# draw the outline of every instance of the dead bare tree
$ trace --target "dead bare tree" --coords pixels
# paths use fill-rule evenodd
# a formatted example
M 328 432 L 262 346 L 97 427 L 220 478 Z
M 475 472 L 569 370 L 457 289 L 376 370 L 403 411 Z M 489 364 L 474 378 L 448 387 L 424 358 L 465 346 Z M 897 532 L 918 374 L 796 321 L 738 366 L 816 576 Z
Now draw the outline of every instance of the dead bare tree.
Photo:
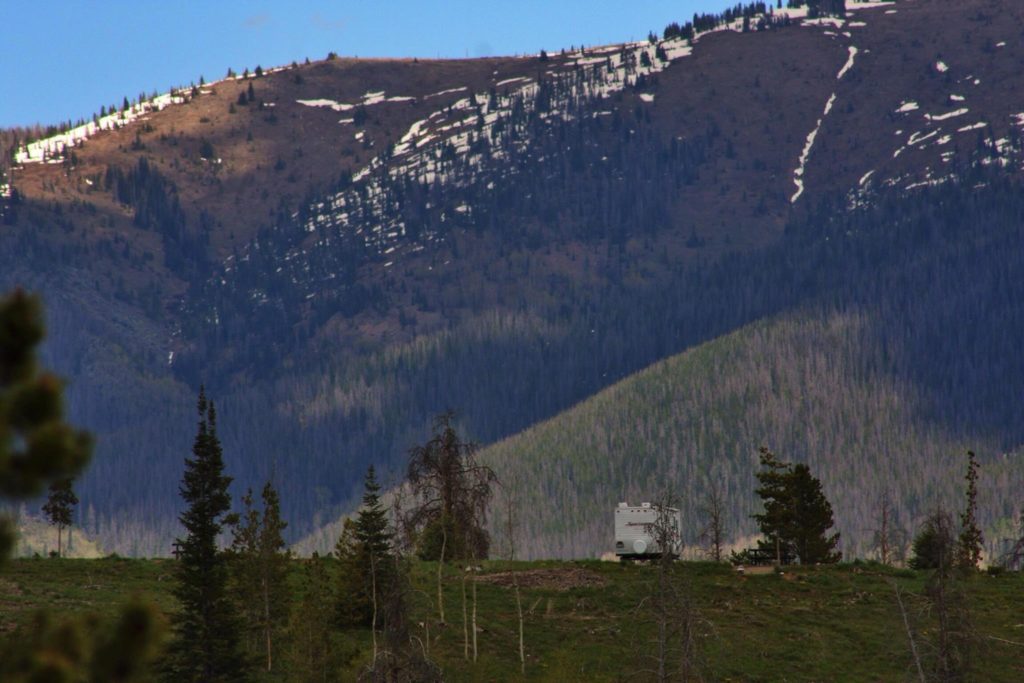
M 906 606 L 903 600 L 899 586 L 894 580 L 890 582 L 894 589 L 897 602 L 908 640 L 913 660 L 919 679 L 921 683 L 926 683 L 926 679 L 924 670 L 915 637 L 915 633 L 911 626 Z
M 410 632 L 408 596 L 412 590 L 409 580 L 408 560 L 396 551 L 393 556 L 381 560 L 394 564 L 388 567 L 389 580 L 375 591 L 374 622 L 374 651 L 371 661 L 361 674 L 358 680 L 376 683 L 434 683 L 442 680 L 441 669 L 429 658 L 427 646 Z
M 472 632 L 472 642 L 473 660 L 475 663 L 478 659 L 478 650 L 477 637 L 478 633 L 477 622 L 477 577 L 475 572 L 478 568 L 474 567 L 474 573 L 472 585 L 472 622 L 471 626 Z
M 436 577 L 437 601 L 437 605 L 439 617 L 439 623 L 444 626 L 445 623 L 444 604 L 443 585 L 442 581 L 444 564 L 446 557 L 445 553 L 447 546 L 447 529 L 442 525 L 442 542 L 439 559 L 438 558 Z
M 918 619 L 930 627 L 915 629 L 905 604 L 900 605 L 906 629 L 911 640 L 911 651 L 918 669 L 924 680 L 946 683 L 958 683 L 969 679 L 974 651 L 979 640 L 973 626 L 969 599 L 964 581 L 967 574 L 957 562 L 958 551 L 952 518 L 949 513 L 940 508 L 927 518 L 914 542 L 915 550 L 914 566 L 931 570 L 923 594 L 916 597 L 922 605 Z
M 515 543 L 516 519 L 515 512 L 518 506 L 519 490 L 519 477 L 514 473 L 504 489 L 506 505 L 507 517 L 508 560 L 513 563 L 515 559 Z M 518 652 L 521 674 L 525 676 L 525 654 L 524 619 L 520 588 L 518 580 L 518 573 L 513 570 L 512 575 L 518 623 Z
M 406 503 L 411 488 L 407 485 L 397 487 L 392 508 L 395 515 L 395 527 L 401 531 L 400 537 L 403 541 L 403 550 L 410 551 L 416 546 L 416 529 L 411 526 Z M 447 547 L 447 525 L 441 525 L 441 544 L 436 571 L 436 601 L 438 613 L 438 623 L 443 628 L 446 624 L 444 607 L 443 572 Z
M 518 653 L 519 657 L 521 674 L 525 676 L 525 651 L 524 628 L 524 617 L 520 589 L 517 577 L 514 576 L 513 581 L 516 602 L 516 606 L 518 621 Z
M 700 508 L 705 520 L 705 525 L 700 536 L 708 556 L 715 562 L 721 562 L 723 558 L 723 548 L 727 532 L 728 518 L 728 510 L 726 506 L 721 482 L 712 480 L 710 476 L 705 479 L 705 495 Z
M 466 580 L 470 569 L 466 567 L 463 572 L 461 584 L 462 612 L 463 636 L 463 641 L 464 660 L 469 661 L 469 626 L 467 610 L 466 587 Z
M 1022 510 L 1020 515 L 1018 533 L 1018 537 L 1001 557 L 1001 564 L 1008 569 L 1013 570 L 1020 570 L 1024 565 L 1024 510 Z
M 656 511 L 655 521 L 647 530 L 659 551 L 651 588 L 636 609 L 639 618 L 651 618 L 654 622 L 656 634 L 651 648 L 645 648 L 644 659 L 648 664 L 640 669 L 658 681 L 679 681 L 692 682 L 703 681 L 699 633 L 700 619 L 684 579 L 673 562 L 683 550 L 678 521 L 678 497 L 666 490 L 658 496 L 654 504 Z
M 446 412 L 436 418 L 433 437 L 425 444 L 411 449 L 408 467 L 408 480 L 414 501 L 404 520 L 405 527 L 417 536 L 418 555 L 423 559 L 450 560 L 479 559 L 488 557 L 490 539 L 486 529 L 488 507 L 497 478 L 492 469 L 476 461 L 476 443 L 462 441 L 453 426 L 454 413 Z
M 954 539 L 953 524 L 949 515 L 940 509 L 933 517 L 941 545 L 938 549 L 939 563 L 926 585 L 925 593 L 934 611 L 938 626 L 934 639 L 936 654 L 934 670 L 935 680 L 945 683 L 961 682 L 969 676 L 973 646 L 976 641 L 968 601 L 960 570 L 956 565 L 957 545 Z
M 890 565 L 901 563 L 905 560 L 909 537 L 905 529 L 898 526 L 896 508 L 892 500 L 891 492 L 887 489 L 880 496 L 876 505 L 876 528 L 872 529 L 872 548 L 877 554 L 880 562 L 884 565 Z

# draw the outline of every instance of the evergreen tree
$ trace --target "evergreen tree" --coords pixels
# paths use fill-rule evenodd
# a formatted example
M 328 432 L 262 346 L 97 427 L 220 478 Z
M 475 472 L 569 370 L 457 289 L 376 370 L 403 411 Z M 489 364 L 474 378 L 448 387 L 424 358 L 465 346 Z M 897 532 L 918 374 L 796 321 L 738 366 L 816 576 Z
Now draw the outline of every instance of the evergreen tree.
M 788 557 L 790 553 L 787 532 L 791 524 L 791 508 L 787 483 L 790 472 L 790 465 L 781 462 L 763 445 L 759 450 L 761 470 L 755 475 L 761 486 L 754 491 L 763 501 L 764 513 L 753 515 L 765 537 L 760 546 L 770 548 L 774 551 L 777 564 L 782 564 L 784 555 Z
M 0 300 L 0 498 L 26 499 L 38 495 L 46 484 L 70 479 L 83 468 L 91 456 L 91 436 L 64 423 L 62 404 L 63 385 L 52 375 L 38 370 L 35 350 L 44 334 L 40 301 L 19 290 Z M 151 680 L 150 671 L 160 640 L 160 625 L 152 606 L 137 601 L 122 609 L 112 631 L 98 630 L 94 619 L 55 619 L 46 611 L 40 611 L 31 625 L 0 642 L 0 681 L 119 681 L 126 683 Z M 0 516 L 0 565 L 6 560 L 14 541 L 10 522 Z
M 957 555 L 958 565 L 964 569 L 976 569 L 981 561 L 982 548 L 984 541 L 982 532 L 977 521 L 977 489 L 978 465 L 974 451 L 968 451 L 968 466 L 965 478 L 967 482 L 966 501 L 965 509 L 960 516 L 961 527 L 957 547 Z
M 72 479 L 62 479 L 51 484 L 48 499 L 42 509 L 50 524 L 56 526 L 58 531 L 58 547 L 57 556 L 62 557 L 62 530 L 73 523 L 73 508 L 79 501 L 72 488 Z
M 361 568 L 361 550 L 355 538 L 354 521 L 350 518 L 344 520 L 341 533 L 335 547 L 335 555 L 338 561 L 338 568 L 336 598 L 336 623 L 343 627 L 351 627 L 361 625 L 365 622 L 367 613 L 372 609 L 366 596 Z
M 39 495 L 48 484 L 75 476 L 85 465 L 91 456 L 92 440 L 87 432 L 76 430 L 64 421 L 62 401 L 63 385 L 54 375 L 38 369 L 36 350 L 44 335 L 41 306 L 38 300 L 17 289 L 12 295 L 0 299 L 0 497 L 24 499 Z M 0 515 L 0 564 L 9 555 L 14 543 L 13 525 L 4 517 Z
M 913 554 L 908 564 L 914 570 L 947 568 L 953 563 L 954 543 L 951 520 L 948 513 L 941 509 L 928 516 L 912 543 L 912 550 Z
M 251 656 L 264 660 L 264 669 L 269 672 L 273 671 L 274 652 L 288 615 L 289 599 L 287 576 L 290 552 L 286 551 L 282 533 L 287 524 L 281 520 L 278 493 L 268 481 L 262 490 L 262 516 L 253 504 L 251 489 L 242 499 L 244 510 L 240 518 L 233 524 L 232 563 L 232 582 L 233 592 L 245 625 L 247 650 Z
M 227 517 L 226 522 L 232 525 L 232 544 L 230 550 L 230 576 L 229 591 L 236 604 L 243 627 L 243 645 L 248 656 L 255 660 L 259 647 L 259 640 L 261 615 L 260 602 L 260 573 L 257 562 L 261 521 L 259 510 L 254 506 L 251 488 L 241 497 L 242 509 L 241 513 Z
M 201 158 L 211 160 L 215 158 L 215 152 L 212 144 L 208 139 L 203 138 L 200 143 L 199 153 Z
M 801 564 L 834 563 L 841 559 L 841 553 L 835 550 L 840 538 L 839 532 L 827 536 L 829 530 L 834 526 L 833 511 L 829 502 L 823 494 L 821 481 L 811 475 L 809 467 L 804 464 L 797 464 L 792 469 L 787 482 L 792 509 L 792 520 L 789 535 L 790 541 Z
M 391 551 L 393 535 L 387 517 L 387 512 L 381 503 L 379 495 L 380 486 L 376 479 L 374 466 L 368 468 L 364 484 L 364 493 L 361 507 L 356 518 L 355 529 L 355 535 L 357 540 L 367 552 L 378 558 L 386 557 Z
M 101 626 L 95 615 L 70 617 L 66 615 L 57 616 L 46 610 L 38 611 L 31 623 L 0 641 L 0 681 L 15 683 L 42 682 L 84 682 L 149 683 L 153 680 L 152 663 L 157 659 L 163 630 L 153 605 L 134 598 L 121 609 L 115 621 Z
M 380 598 L 388 589 L 394 574 L 392 543 L 393 535 L 387 517 L 387 512 L 379 498 L 380 486 L 376 480 L 375 471 L 371 464 L 366 474 L 362 504 L 354 521 L 347 520 L 336 547 L 336 552 L 340 566 L 338 606 L 339 621 L 346 626 L 373 626 L 376 618 L 379 614 Z
M 820 480 L 812 476 L 808 465 L 784 463 L 763 446 L 760 450 L 761 471 L 755 475 L 762 486 L 755 491 L 764 502 L 764 513 L 753 515 L 765 537 L 760 546 L 773 549 L 780 565 L 786 555 L 794 554 L 802 564 L 829 563 L 838 562 L 842 555 L 835 550 L 840 537 L 838 533 L 827 536 L 827 531 L 834 526 L 833 509 L 823 493 Z
M 249 667 L 241 652 L 239 641 L 239 619 L 227 590 L 228 568 L 226 555 L 218 549 L 217 541 L 231 503 L 228 487 L 232 479 L 224 475 L 223 457 L 217 433 L 215 408 L 201 387 L 198 402 L 199 424 L 192 451 L 193 457 L 187 459 L 180 492 L 189 508 L 178 517 L 188 534 L 175 542 L 177 557 L 177 583 L 173 592 L 181 606 L 172 623 L 175 637 L 170 647 L 167 671 L 171 680 L 205 682 L 238 681 L 247 679 Z

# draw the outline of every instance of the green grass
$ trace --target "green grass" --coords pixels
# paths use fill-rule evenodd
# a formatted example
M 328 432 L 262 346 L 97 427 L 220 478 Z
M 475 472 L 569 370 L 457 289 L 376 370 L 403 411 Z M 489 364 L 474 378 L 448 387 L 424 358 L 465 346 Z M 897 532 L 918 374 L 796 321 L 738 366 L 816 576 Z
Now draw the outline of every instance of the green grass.
M 739 575 L 729 567 L 702 563 L 676 564 L 677 575 L 699 609 L 705 668 L 710 681 L 905 681 L 910 671 L 909 649 L 894 595 L 893 582 L 906 594 L 925 638 L 934 633 L 934 620 L 919 612 L 926 573 L 894 570 L 870 564 L 787 569 L 784 574 Z M 483 575 L 509 570 L 582 569 L 604 579 L 603 587 L 578 587 L 565 590 L 541 586 L 521 589 L 526 619 L 527 680 L 545 681 L 636 681 L 634 672 L 647 666 L 655 629 L 646 609 L 637 610 L 654 578 L 654 567 L 588 562 L 485 562 Z M 0 625 L 5 633 L 28 620 L 37 608 L 49 608 L 70 614 L 93 611 L 109 618 L 132 593 L 145 593 L 165 612 L 171 611 L 172 560 L 14 560 L 0 574 Z M 430 652 L 450 681 L 520 680 L 516 650 L 516 613 L 513 589 L 481 582 L 478 586 L 479 659 L 475 664 L 462 659 L 461 573 L 455 568 L 445 568 L 446 627 L 437 623 L 434 580 L 436 564 L 413 564 L 412 621 L 415 635 L 425 638 L 424 622 L 430 626 Z M 1024 576 L 1006 573 L 998 577 L 979 575 L 965 582 L 980 643 L 975 663 L 977 681 L 1024 681 L 1024 646 L 1003 641 L 1024 642 Z M 364 664 L 369 651 L 369 632 L 343 632 L 338 640 L 360 651 L 356 666 Z

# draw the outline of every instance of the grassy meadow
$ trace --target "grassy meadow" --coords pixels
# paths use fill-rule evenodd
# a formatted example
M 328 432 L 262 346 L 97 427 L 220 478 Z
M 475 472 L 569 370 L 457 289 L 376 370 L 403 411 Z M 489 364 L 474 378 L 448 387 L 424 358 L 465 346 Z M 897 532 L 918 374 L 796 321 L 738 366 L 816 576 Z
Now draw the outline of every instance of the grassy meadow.
M 915 675 L 894 585 L 900 588 L 927 663 L 937 623 L 921 597 L 928 574 L 859 563 L 828 567 L 788 568 L 781 573 L 740 574 L 727 565 L 689 562 L 674 566 L 675 582 L 694 601 L 702 671 L 708 681 L 905 681 Z M 411 597 L 413 631 L 450 681 L 619 681 L 651 679 L 656 628 L 648 599 L 656 577 L 655 567 L 596 562 L 490 562 L 482 563 L 477 586 L 478 661 L 464 660 L 462 609 L 463 571 L 447 566 L 444 575 L 446 625 L 439 625 L 436 604 L 436 563 L 414 563 Z M 92 612 L 109 619 L 132 594 L 143 594 L 166 614 L 173 612 L 173 560 L 95 559 L 24 559 L 12 561 L 0 574 L 0 627 L 4 639 L 42 607 L 67 616 Z M 976 681 L 1024 681 L 1024 576 L 978 574 L 964 583 L 976 641 L 973 660 Z M 340 680 L 354 680 L 370 654 L 369 630 L 337 632 L 334 643 L 351 661 L 340 672 Z M 516 605 L 510 572 L 517 572 L 525 615 L 526 676 L 519 675 Z M 296 560 L 293 578 L 298 590 L 301 561 Z M 472 596 L 471 579 L 466 582 L 467 595 Z

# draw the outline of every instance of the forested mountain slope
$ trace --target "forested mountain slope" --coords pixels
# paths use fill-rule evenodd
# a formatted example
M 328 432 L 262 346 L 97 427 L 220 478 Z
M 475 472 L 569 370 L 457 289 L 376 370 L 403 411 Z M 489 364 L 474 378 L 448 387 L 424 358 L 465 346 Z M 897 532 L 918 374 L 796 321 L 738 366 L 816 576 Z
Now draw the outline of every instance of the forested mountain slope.
M 919 432 L 935 453 L 976 440 L 1007 450 L 1018 445 L 1010 391 L 1021 371 L 1006 354 L 1022 330 L 988 294 L 1005 285 L 975 252 L 990 240 L 929 207 L 946 195 L 926 188 L 1012 183 L 1019 170 L 1021 8 L 1012 2 L 918 0 L 896 3 L 847 3 L 848 17 L 806 19 L 806 9 L 778 10 L 753 5 L 666 31 L 664 38 L 617 46 L 570 48 L 524 57 L 465 60 L 328 60 L 246 73 L 105 110 L 91 123 L 22 148 L 6 175 L 0 237 L 0 285 L 23 284 L 44 293 L 50 314 L 49 358 L 69 379 L 70 414 L 98 434 L 100 450 L 79 488 L 88 528 L 121 552 L 165 553 L 174 531 L 181 463 L 191 437 L 191 402 L 201 381 L 218 401 L 228 466 L 240 489 L 274 476 L 292 532 L 300 536 L 347 508 L 367 463 L 398 473 L 407 448 L 425 437 L 432 415 L 451 407 L 470 436 L 489 444 L 544 420 L 653 362 L 734 331 L 804 329 L 813 338 L 833 323 L 863 339 L 878 376 L 928 416 Z M 818 459 L 827 482 L 826 464 L 842 459 L 825 447 L 849 438 L 836 430 L 799 448 L 801 430 L 813 429 L 782 407 L 749 425 L 747 435 L 791 434 L 777 449 Z M 876 226 L 941 221 L 941 237 L 914 248 L 847 248 L 836 225 L 878 236 Z M 990 239 L 1011 239 L 1015 193 L 992 190 L 990 207 L 954 217 L 1002 221 Z M 592 552 L 593 543 L 555 535 L 544 541 L 553 553 Z M 895 343 L 878 326 L 928 312 Z M 881 202 L 877 224 L 845 212 Z M 991 255 L 1011 265 L 1012 241 Z M 606 480 L 611 500 L 627 479 Z M 562 491 L 564 482 L 542 479 L 537 485 Z M 737 459 L 743 431 L 730 435 Z M 857 391 L 877 391 L 864 376 Z M 968 311 L 977 326 L 959 325 Z M 963 273 L 973 287 L 949 279 Z

